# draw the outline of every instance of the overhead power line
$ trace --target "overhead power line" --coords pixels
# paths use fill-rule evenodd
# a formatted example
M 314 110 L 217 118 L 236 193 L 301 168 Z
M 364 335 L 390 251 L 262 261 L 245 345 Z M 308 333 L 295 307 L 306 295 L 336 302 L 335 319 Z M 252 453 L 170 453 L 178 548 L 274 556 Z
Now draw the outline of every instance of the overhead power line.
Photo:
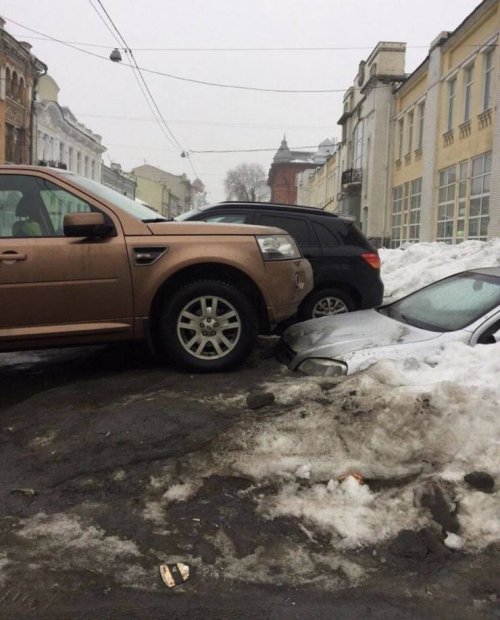
M 341 51 L 352 51 L 373 50 L 374 45 L 369 46 L 323 46 L 301 47 L 207 47 L 135 47 L 129 48 L 135 52 L 292 52 Z M 32 39 L 56 42 L 94 48 L 109 49 L 110 44 L 100 44 L 87 42 L 62 40 L 57 42 L 45 35 L 37 37 L 33 35 Z M 429 49 L 429 44 L 424 45 L 406 45 L 406 49 Z M 476 44 L 462 44 L 456 47 L 483 47 L 484 43 Z M 126 49 L 119 46 L 120 52 Z M 491 46 L 498 46 L 498 43 Z
M 124 45 L 125 52 L 131 61 L 131 66 L 142 92 L 146 99 L 154 116 L 159 118 L 158 123 L 165 134 L 170 143 L 178 147 L 181 152 L 186 151 L 173 133 L 166 121 L 154 98 L 148 85 L 136 61 L 132 51 L 129 49 L 126 41 L 103 4 L 101 0 L 96 0 L 111 25 L 107 28 L 113 35 L 119 45 Z M 91 0 L 88 1 L 99 15 L 102 21 L 105 21 Z M 113 29 L 116 33 L 116 36 L 113 32 Z
M 242 85 L 218 83 L 181 76 L 144 67 L 137 66 L 139 71 L 189 83 L 216 87 L 220 88 L 272 93 L 293 94 L 318 94 L 341 93 L 345 92 L 347 88 L 335 89 L 288 89 L 266 88 Z M 9 21 L 31 32 L 44 36 L 53 41 L 85 54 L 108 61 L 109 63 L 109 58 L 91 51 L 79 47 L 75 45 L 56 38 L 24 25 L 16 21 L 6 17 Z M 122 61 L 121 66 L 132 67 L 132 65 Z

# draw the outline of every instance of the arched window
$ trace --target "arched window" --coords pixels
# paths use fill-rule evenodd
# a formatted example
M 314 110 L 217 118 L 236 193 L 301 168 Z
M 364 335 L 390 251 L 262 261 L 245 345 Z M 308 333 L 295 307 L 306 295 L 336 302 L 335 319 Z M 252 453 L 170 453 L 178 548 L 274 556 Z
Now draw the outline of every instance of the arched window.
M 11 98 L 13 99 L 17 99 L 18 97 L 18 76 L 16 71 L 14 71 L 12 75 L 11 84 Z
M 10 97 L 11 95 L 11 73 L 9 68 L 7 66 L 6 71 L 6 96 Z
M 21 76 L 19 83 L 18 98 L 20 103 L 24 104 L 25 102 L 25 87 L 24 80 Z

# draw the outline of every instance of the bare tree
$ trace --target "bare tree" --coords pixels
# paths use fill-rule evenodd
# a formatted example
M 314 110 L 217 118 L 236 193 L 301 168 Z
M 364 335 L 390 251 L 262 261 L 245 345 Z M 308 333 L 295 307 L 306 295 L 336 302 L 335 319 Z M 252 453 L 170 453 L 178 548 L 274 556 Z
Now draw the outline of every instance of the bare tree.
M 228 171 L 224 183 L 228 200 L 232 199 L 252 202 L 269 200 L 269 189 L 267 185 L 267 176 L 265 170 L 260 164 L 250 163 L 242 163 L 235 168 Z

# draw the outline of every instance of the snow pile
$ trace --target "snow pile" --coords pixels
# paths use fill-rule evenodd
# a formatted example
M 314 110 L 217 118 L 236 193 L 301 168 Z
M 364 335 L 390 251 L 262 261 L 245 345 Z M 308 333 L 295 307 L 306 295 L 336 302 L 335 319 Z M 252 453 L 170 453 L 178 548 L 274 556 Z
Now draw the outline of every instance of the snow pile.
M 342 567 L 351 550 L 390 542 L 402 530 L 432 527 L 441 534 L 445 544 L 455 551 L 476 551 L 500 540 L 500 343 L 472 347 L 452 341 L 428 351 L 422 357 L 380 361 L 356 375 L 337 380 L 306 376 L 282 377 L 262 387 L 276 395 L 275 406 L 248 415 L 217 438 L 205 451 L 191 454 L 176 468 L 168 467 L 156 493 L 155 519 L 158 523 L 172 501 L 192 501 L 202 480 L 211 476 L 247 478 L 254 484 L 244 494 L 254 500 L 257 513 L 266 519 L 292 519 L 310 542 L 330 540 L 331 551 L 318 553 L 295 541 L 276 540 L 276 554 L 301 559 L 290 563 L 287 578 L 313 582 L 315 567 L 327 558 Z M 404 250 L 382 250 L 387 293 L 396 297 L 440 278 L 468 268 L 500 265 L 500 239 L 486 243 L 471 241 L 455 247 L 442 244 L 419 244 Z M 257 579 L 270 579 L 272 564 L 266 552 L 240 558 L 221 532 L 211 542 L 224 560 L 224 574 L 235 576 L 251 573 Z M 459 530 L 450 532 L 435 521 L 426 498 L 430 489 L 440 488 L 451 515 L 455 509 Z M 464 481 L 464 475 L 479 470 L 489 472 L 497 482 L 492 494 L 475 490 Z M 239 401 L 244 408 L 244 395 Z
M 500 266 L 500 238 L 488 242 L 474 241 L 467 241 L 457 245 L 452 245 L 441 243 L 421 243 L 410 245 L 405 249 L 383 249 L 379 251 L 382 262 L 381 274 L 385 287 L 385 297 L 387 301 L 392 301 L 435 281 L 461 271 L 475 268 Z

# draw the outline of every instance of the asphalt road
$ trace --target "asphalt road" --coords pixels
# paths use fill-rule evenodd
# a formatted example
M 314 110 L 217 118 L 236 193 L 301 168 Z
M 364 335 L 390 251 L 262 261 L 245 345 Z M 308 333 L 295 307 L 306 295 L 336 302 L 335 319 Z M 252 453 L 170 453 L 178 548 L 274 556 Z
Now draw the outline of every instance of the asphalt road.
M 288 556 L 277 557 L 270 580 L 255 579 L 255 553 L 274 553 L 281 543 L 308 549 L 312 556 L 328 553 L 328 541 L 310 540 L 292 519 L 266 520 L 256 512 L 251 481 L 239 478 L 209 476 L 199 480 L 196 494 L 158 514 L 156 501 L 165 471 L 180 471 L 186 456 L 205 450 L 215 438 L 244 417 L 263 415 L 236 404 L 233 396 L 247 394 L 269 379 L 286 375 L 287 371 L 265 353 L 269 344 L 265 341 L 244 367 L 233 373 L 194 376 L 157 365 L 141 347 L 114 347 L 0 355 L 0 618 L 169 618 L 238 619 L 395 618 L 499 618 L 499 550 L 471 556 L 460 553 L 422 559 L 391 556 L 381 565 L 375 549 L 361 549 L 347 558 L 363 566 L 368 577 L 356 586 L 344 569 L 319 562 L 316 567 L 323 580 L 316 583 L 302 582 Z M 191 565 L 191 577 L 185 584 L 169 590 L 159 578 L 160 563 L 185 559 Z M 239 573 L 224 575 L 224 546 L 213 541 L 227 541 L 227 553 L 238 559 Z

